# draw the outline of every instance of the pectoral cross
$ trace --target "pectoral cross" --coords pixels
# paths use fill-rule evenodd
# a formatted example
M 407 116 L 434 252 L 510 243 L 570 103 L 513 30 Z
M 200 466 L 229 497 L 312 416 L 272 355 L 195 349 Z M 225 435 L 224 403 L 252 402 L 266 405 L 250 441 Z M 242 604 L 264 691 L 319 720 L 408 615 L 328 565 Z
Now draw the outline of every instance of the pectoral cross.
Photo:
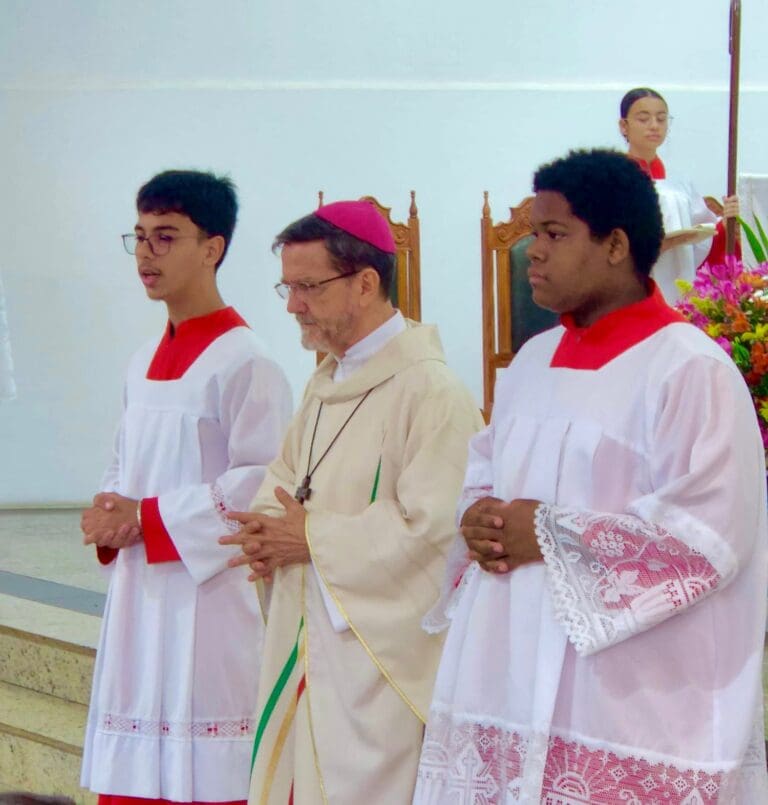
M 297 488 L 294 496 L 297 501 L 303 505 L 304 502 L 310 498 L 312 491 L 310 487 L 311 478 L 308 474 L 303 480 L 301 485 Z

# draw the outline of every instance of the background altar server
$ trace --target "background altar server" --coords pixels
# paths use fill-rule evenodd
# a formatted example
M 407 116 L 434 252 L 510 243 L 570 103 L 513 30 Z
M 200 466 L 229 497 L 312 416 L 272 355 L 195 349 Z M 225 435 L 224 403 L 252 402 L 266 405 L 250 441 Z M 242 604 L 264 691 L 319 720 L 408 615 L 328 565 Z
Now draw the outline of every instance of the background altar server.
M 436 328 L 405 320 L 388 299 L 396 249 L 387 223 L 369 202 L 332 203 L 291 224 L 277 238 L 284 273 L 277 289 L 300 324 L 304 347 L 329 352 L 310 380 L 301 407 L 252 507 L 254 513 L 236 516 L 246 525 L 240 535 L 222 541 L 243 544 L 241 563 L 250 563 L 255 575 L 273 578 L 259 696 L 259 718 L 250 802 L 304 805 L 408 802 L 412 797 L 423 727 L 443 639 L 422 632 L 419 622 L 438 594 L 447 550 L 455 533 L 452 511 L 460 491 L 469 438 L 483 423 L 471 394 L 447 367 Z
M 414 801 L 418 805 L 527 802 L 634 803 L 641 805 L 768 803 L 763 736 L 761 673 L 764 637 L 767 556 L 765 458 L 750 396 L 737 368 L 717 344 L 667 306 L 648 276 L 662 240 L 661 214 L 652 184 L 635 163 L 614 151 L 575 152 L 540 169 L 534 177 L 530 278 L 536 303 L 561 314 L 562 326 L 530 339 L 498 379 L 491 424 L 472 441 L 460 512 L 466 544 L 457 544 L 443 599 L 426 623 L 432 630 L 450 624 L 430 711 Z
M 707 206 L 704 199 L 689 181 L 680 177 L 668 176 L 665 166 L 656 151 L 665 141 L 671 119 L 666 101 L 653 89 L 641 87 L 627 91 L 620 104 L 619 130 L 628 144 L 628 153 L 654 181 L 659 198 L 665 233 L 675 233 L 703 224 L 712 224 L 714 237 L 697 238 L 694 234 L 681 234 L 663 239 L 660 255 L 652 271 L 652 275 L 670 305 L 679 300 L 682 294 L 675 281 L 680 279 L 692 282 L 698 267 L 706 261 L 714 264 L 723 262 L 725 257 L 725 229 L 722 222 Z M 738 197 L 724 198 L 724 219 L 739 215 Z
M 112 464 L 91 509 L 82 515 L 85 542 L 97 544 L 99 560 L 110 567 L 111 577 L 96 664 L 83 761 L 82 785 L 100 793 L 100 805 L 131 805 L 135 798 L 186 803 L 243 801 L 247 795 L 257 681 L 263 634 L 262 616 L 254 586 L 246 584 L 244 571 L 227 568 L 227 554 L 216 542 L 224 529 L 238 528 L 223 515 L 228 507 L 242 507 L 252 498 L 278 448 L 292 406 L 286 380 L 242 318 L 222 301 L 215 278 L 233 234 L 238 204 L 231 181 L 195 171 L 168 171 L 152 178 L 138 193 L 136 233 L 122 236 L 128 252 L 134 255 L 148 298 L 166 303 L 169 320 L 163 337 L 145 345 L 132 358 L 125 383 L 124 410 Z

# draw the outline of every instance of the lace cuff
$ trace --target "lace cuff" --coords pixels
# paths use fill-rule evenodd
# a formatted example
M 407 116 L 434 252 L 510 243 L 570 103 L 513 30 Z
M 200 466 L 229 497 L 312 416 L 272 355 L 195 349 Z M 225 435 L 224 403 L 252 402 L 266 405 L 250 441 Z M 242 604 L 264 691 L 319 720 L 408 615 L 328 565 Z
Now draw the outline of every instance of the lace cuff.
M 589 512 L 541 504 L 536 511 L 534 528 L 547 568 L 556 614 L 579 654 L 586 655 L 608 647 L 649 628 L 686 609 L 718 587 L 721 577 L 705 556 L 673 536 L 662 527 L 633 516 Z
M 226 512 L 233 508 L 229 503 L 226 498 L 223 490 L 219 484 L 213 483 L 210 488 L 213 506 L 224 526 L 229 533 L 235 533 L 240 530 L 241 526 L 238 522 L 226 516 Z

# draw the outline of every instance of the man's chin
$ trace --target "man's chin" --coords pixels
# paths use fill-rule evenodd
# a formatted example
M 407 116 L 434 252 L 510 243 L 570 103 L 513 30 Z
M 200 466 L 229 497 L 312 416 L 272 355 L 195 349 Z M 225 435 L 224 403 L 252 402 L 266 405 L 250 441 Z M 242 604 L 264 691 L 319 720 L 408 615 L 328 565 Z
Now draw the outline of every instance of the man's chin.
M 319 338 L 314 334 L 305 326 L 301 326 L 301 343 L 303 348 L 312 351 L 327 352 L 328 350 L 327 346 L 320 337 Z
M 303 348 L 310 351 L 314 351 L 325 352 L 326 350 L 312 338 L 302 336 L 301 340 L 301 344 Z

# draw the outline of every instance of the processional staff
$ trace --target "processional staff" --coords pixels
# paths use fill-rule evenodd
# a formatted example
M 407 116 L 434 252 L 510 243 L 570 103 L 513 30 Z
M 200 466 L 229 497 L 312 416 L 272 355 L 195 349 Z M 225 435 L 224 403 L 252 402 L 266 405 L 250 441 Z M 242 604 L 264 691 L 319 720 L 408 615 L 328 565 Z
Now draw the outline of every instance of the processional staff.
M 740 21 L 741 5 L 740 0 L 731 0 L 730 5 L 729 39 L 730 67 L 730 95 L 727 193 L 729 197 L 737 193 L 737 148 L 738 126 L 739 77 L 740 55 Z M 736 218 L 727 218 L 726 223 L 726 254 L 732 255 L 735 251 Z

